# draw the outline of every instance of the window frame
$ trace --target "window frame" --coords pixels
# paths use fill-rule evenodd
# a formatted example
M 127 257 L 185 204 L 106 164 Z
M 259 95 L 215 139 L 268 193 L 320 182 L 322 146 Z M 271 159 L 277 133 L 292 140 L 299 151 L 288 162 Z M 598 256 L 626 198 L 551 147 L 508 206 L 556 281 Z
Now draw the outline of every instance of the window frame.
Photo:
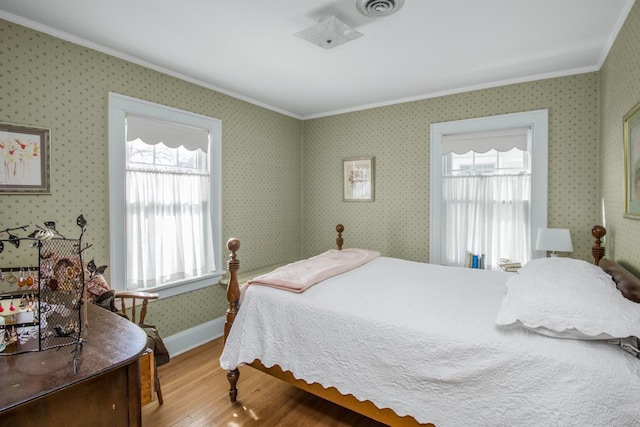
M 443 170 L 442 149 L 442 141 L 443 135 L 462 133 L 483 132 L 528 126 L 531 130 L 530 164 L 531 172 L 531 221 L 530 225 L 532 258 L 538 258 L 546 256 L 545 251 L 535 251 L 535 238 L 538 228 L 547 228 L 548 186 L 548 109 L 531 111 L 438 123 L 432 123 L 430 127 L 430 222 L 429 239 L 430 263 L 441 264 L 440 250 L 441 240 L 442 185 Z
M 108 121 L 109 196 L 110 276 L 111 288 L 117 291 L 125 291 L 126 272 L 125 175 L 126 164 L 125 119 L 127 113 L 135 114 L 174 123 L 203 128 L 209 130 L 210 142 L 209 156 L 211 183 L 211 208 L 215 265 L 215 272 L 195 278 L 189 279 L 142 290 L 159 293 L 160 299 L 203 288 L 216 284 L 225 272 L 223 267 L 222 230 L 222 133 L 220 120 L 202 115 L 110 92 L 109 94 Z

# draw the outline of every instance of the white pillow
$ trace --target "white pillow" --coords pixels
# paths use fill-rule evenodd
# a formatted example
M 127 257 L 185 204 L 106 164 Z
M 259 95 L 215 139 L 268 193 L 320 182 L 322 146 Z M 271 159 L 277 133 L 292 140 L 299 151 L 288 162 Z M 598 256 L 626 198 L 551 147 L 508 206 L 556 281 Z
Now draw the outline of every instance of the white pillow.
M 599 267 L 584 261 L 561 257 L 552 257 L 532 260 L 507 280 L 507 292 L 496 320 L 497 325 L 519 325 L 538 333 L 561 338 L 582 339 L 602 339 L 625 338 L 631 336 L 640 337 L 640 305 L 625 298 L 617 288 L 610 276 Z

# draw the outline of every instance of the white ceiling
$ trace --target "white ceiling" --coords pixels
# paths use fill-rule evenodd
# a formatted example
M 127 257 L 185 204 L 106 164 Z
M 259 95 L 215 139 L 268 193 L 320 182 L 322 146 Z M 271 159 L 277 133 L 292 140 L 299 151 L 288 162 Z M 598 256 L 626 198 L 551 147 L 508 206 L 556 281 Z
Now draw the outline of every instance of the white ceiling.
M 599 70 L 615 38 L 635 0 L 406 0 L 404 7 L 393 15 L 376 19 L 363 16 L 356 9 L 354 0 L 43 0 L 0 0 L 0 17 L 173 75 L 297 118 L 310 118 L 493 86 Z M 329 50 L 324 50 L 292 35 L 333 14 L 365 36 Z

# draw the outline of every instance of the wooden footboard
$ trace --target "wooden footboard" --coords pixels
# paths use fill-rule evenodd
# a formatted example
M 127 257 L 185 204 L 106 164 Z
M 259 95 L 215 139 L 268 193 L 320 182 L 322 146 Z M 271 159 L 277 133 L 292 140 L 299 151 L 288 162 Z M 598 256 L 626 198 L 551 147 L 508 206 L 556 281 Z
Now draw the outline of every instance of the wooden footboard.
M 229 307 L 226 311 L 226 318 L 224 332 L 224 339 L 225 343 L 230 331 L 238 311 L 239 305 L 240 292 L 237 275 L 239 268 L 239 261 L 236 254 L 240 247 L 240 242 L 237 238 L 232 238 L 227 241 L 227 247 L 230 252 L 230 258 L 227 262 L 227 268 L 230 276 L 227 286 L 227 299 L 229 303 Z M 238 368 L 227 371 L 227 378 L 230 385 L 229 394 L 231 402 L 235 402 L 237 397 L 237 384 L 240 374 Z
M 370 401 L 360 401 L 350 394 L 344 395 L 334 387 L 326 388 L 317 383 L 308 384 L 306 381 L 296 379 L 289 371 L 284 371 L 278 366 L 267 368 L 258 361 L 254 361 L 250 366 L 326 400 L 365 416 L 390 426 L 404 427 L 425 426 L 435 426 L 432 424 L 419 424 L 413 417 L 407 416 L 401 417 L 389 408 L 381 409 L 377 407 Z

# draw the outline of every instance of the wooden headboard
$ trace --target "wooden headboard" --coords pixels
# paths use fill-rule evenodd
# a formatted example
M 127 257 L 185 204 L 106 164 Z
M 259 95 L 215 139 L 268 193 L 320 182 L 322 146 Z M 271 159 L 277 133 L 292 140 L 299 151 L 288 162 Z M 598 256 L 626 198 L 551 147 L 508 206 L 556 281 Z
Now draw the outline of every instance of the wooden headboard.
M 592 247 L 592 253 L 594 260 L 594 264 L 598 265 L 611 276 L 617 287 L 621 292 L 625 298 L 640 304 L 640 279 L 619 264 L 612 260 L 605 258 L 605 249 L 601 244 L 601 240 L 606 234 L 606 229 L 601 226 L 597 225 L 592 228 L 592 236 L 596 239 Z
M 592 253 L 594 260 L 594 265 L 599 265 L 600 261 L 605 255 L 605 249 L 602 245 L 601 247 L 602 239 L 606 234 L 606 229 L 602 226 L 596 225 L 592 227 L 591 234 L 596 239 L 592 247 Z

